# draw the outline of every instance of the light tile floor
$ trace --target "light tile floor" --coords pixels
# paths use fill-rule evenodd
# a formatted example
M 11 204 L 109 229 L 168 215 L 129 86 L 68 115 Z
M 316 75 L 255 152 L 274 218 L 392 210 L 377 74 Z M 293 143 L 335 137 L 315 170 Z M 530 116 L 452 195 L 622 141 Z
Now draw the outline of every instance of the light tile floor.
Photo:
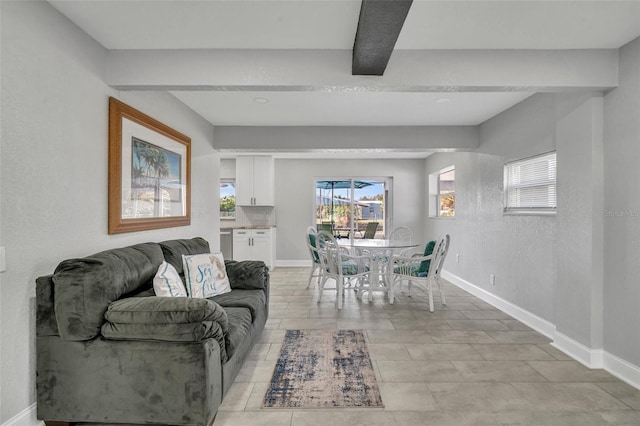
M 278 268 L 272 272 L 270 315 L 261 339 L 256 345 L 226 397 L 214 421 L 214 426 L 239 425 L 299 426 L 380 425 L 580 425 L 640 425 L 640 392 L 602 370 L 590 370 L 551 346 L 548 339 L 518 321 L 453 285 L 446 283 L 447 306 L 442 306 L 436 291 L 436 311 L 429 314 L 426 294 L 415 289 L 410 299 L 405 291 L 397 295 L 394 306 L 380 293 L 375 293 L 373 303 L 358 300 L 352 290 L 347 290 L 343 310 L 335 310 L 335 292 L 325 292 L 319 304 L 317 287 L 307 288 L 309 270 L 305 268 Z M 364 329 L 385 408 L 353 409 L 281 410 L 260 408 L 277 359 L 286 329 L 313 329 Z

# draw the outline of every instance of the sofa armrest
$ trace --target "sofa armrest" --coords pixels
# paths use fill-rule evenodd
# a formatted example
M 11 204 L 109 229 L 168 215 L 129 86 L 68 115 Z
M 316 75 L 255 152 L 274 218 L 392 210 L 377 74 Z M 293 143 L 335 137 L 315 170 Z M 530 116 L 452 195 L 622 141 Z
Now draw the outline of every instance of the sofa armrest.
M 182 342 L 199 342 L 207 339 L 214 338 L 220 346 L 222 360 L 226 362 L 225 335 L 228 330 L 228 320 L 226 312 L 222 307 L 212 300 L 181 297 L 130 297 L 113 302 L 109 307 L 105 315 L 106 322 L 101 329 L 103 337 L 110 340 L 136 340 Z
M 237 289 L 252 290 L 259 289 L 267 291 L 268 290 L 269 270 L 263 261 L 239 261 L 229 260 L 225 262 L 226 271 L 232 289 Z
M 206 321 L 218 322 L 225 333 L 228 328 L 228 321 L 226 313 L 222 307 L 212 300 L 186 297 L 132 297 L 118 300 L 110 304 L 104 318 L 109 322 L 123 324 L 175 324 L 196 323 Z
M 128 324 L 107 322 L 102 326 L 101 330 L 103 337 L 109 340 L 122 340 L 180 342 L 187 343 L 200 342 L 214 337 L 223 346 L 225 333 L 222 330 L 220 324 L 214 321 L 200 321 L 202 322 L 167 324 Z

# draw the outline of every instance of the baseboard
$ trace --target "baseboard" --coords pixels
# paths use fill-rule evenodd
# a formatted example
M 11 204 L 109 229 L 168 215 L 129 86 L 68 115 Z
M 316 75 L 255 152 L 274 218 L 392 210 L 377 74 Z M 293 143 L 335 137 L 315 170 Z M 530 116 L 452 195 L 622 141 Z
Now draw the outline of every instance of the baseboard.
M 275 262 L 276 267 L 311 267 L 311 261 L 309 260 L 276 260 L 276 264 Z
M 447 280 L 484 301 L 492 305 L 520 321 L 549 338 L 553 340 L 556 333 L 556 328 L 554 324 L 542 318 L 523 309 L 518 306 L 495 295 L 447 271 L 443 270 L 442 277 Z
M 1 426 L 41 426 L 45 423 L 37 419 L 37 407 L 36 402 L 30 406 L 16 415 Z
M 499 309 L 544 335 L 552 339 L 552 345 L 561 351 L 589 368 L 601 368 L 637 389 L 640 389 L 640 367 L 635 365 L 601 349 L 592 349 L 557 331 L 556 325 L 533 314 L 447 271 L 442 270 L 442 277 L 457 286 Z
M 582 344 L 560 332 L 556 331 L 552 344 L 555 347 L 573 358 L 589 368 L 604 368 L 603 357 L 604 359 L 604 351 L 601 349 L 592 349 Z
M 614 355 L 604 351 L 603 361 L 604 369 L 621 380 L 638 389 L 640 389 L 640 367 L 630 363 Z

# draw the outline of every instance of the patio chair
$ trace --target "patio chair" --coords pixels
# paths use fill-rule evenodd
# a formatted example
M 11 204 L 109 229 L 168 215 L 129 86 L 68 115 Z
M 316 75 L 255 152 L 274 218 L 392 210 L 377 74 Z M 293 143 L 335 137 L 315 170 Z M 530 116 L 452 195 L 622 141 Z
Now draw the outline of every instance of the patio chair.
M 319 231 L 316 237 L 316 244 L 321 262 L 323 275 L 320 281 L 320 291 L 318 302 L 320 304 L 323 293 L 327 288 L 327 283 L 330 279 L 335 281 L 335 288 L 328 288 L 336 290 L 336 303 L 337 309 L 342 309 L 343 305 L 344 288 L 348 284 L 354 284 L 356 289 L 360 288 L 364 282 L 368 282 L 371 271 L 371 257 L 367 256 L 358 256 L 350 254 L 347 249 L 339 246 L 333 235 L 325 231 Z
M 313 226 L 307 227 L 306 243 L 309 250 L 312 263 L 312 265 L 307 288 L 310 288 L 313 280 L 313 278 L 318 278 L 318 283 L 322 278 L 322 272 L 323 270 L 322 265 L 318 251 L 316 242 L 317 236 L 317 231 Z
M 440 281 L 440 276 L 444 262 L 446 258 L 450 241 L 450 237 L 447 233 L 437 241 L 431 241 L 426 244 L 424 252 L 422 256 L 419 254 L 409 257 L 405 255 L 392 256 L 388 267 L 389 281 L 390 285 L 396 285 L 397 281 L 407 280 L 409 283 L 409 297 L 411 297 L 412 284 L 415 284 L 424 289 L 428 292 L 429 306 L 430 312 L 434 312 L 434 308 L 432 286 L 433 282 L 437 283 L 440 293 L 442 305 L 446 305 L 446 301 L 445 294 Z
M 373 239 L 375 236 L 379 222 L 369 222 L 365 230 L 363 238 L 366 239 Z
M 325 231 L 333 234 L 333 226 L 331 223 L 327 222 L 323 222 L 316 225 L 316 228 L 318 232 L 323 231 Z

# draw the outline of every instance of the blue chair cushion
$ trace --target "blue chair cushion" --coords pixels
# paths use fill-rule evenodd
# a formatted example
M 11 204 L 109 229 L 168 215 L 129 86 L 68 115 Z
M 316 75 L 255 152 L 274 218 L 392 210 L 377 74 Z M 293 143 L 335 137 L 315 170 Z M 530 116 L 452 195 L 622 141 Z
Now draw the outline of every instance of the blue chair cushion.
M 342 262 L 342 274 L 345 275 L 355 275 L 359 273 L 358 266 L 358 265 L 355 261 L 351 260 L 347 260 Z M 368 271 L 368 268 L 365 268 L 365 271 Z
M 426 273 L 420 273 L 419 270 L 420 265 L 417 261 L 416 263 L 401 265 L 403 266 L 396 265 L 394 268 L 394 272 L 399 274 L 400 273 L 403 275 L 407 275 L 419 277 L 426 277 Z
M 342 266 L 342 275 L 357 275 L 359 272 L 358 268 L 358 264 L 356 262 L 351 260 L 346 260 L 348 261 L 343 261 Z M 370 270 L 369 269 L 369 268 L 365 266 L 365 272 Z M 330 272 L 328 268 L 326 272 Z
M 423 273 L 425 277 L 426 276 L 429 270 L 431 259 L 422 261 L 418 270 L 418 274 Z M 423 256 L 429 256 L 432 254 L 435 247 L 436 241 L 430 241 L 426 244 Z
M 308 234 L 308 239 L 311 246 L 315 248 L 316 246 L 316 236 L 313 234 Z M 314 251 L 312 251 L 312 253 L 314 260 L 315 263 L 320 263 L 320 260 L 318 254 Z

